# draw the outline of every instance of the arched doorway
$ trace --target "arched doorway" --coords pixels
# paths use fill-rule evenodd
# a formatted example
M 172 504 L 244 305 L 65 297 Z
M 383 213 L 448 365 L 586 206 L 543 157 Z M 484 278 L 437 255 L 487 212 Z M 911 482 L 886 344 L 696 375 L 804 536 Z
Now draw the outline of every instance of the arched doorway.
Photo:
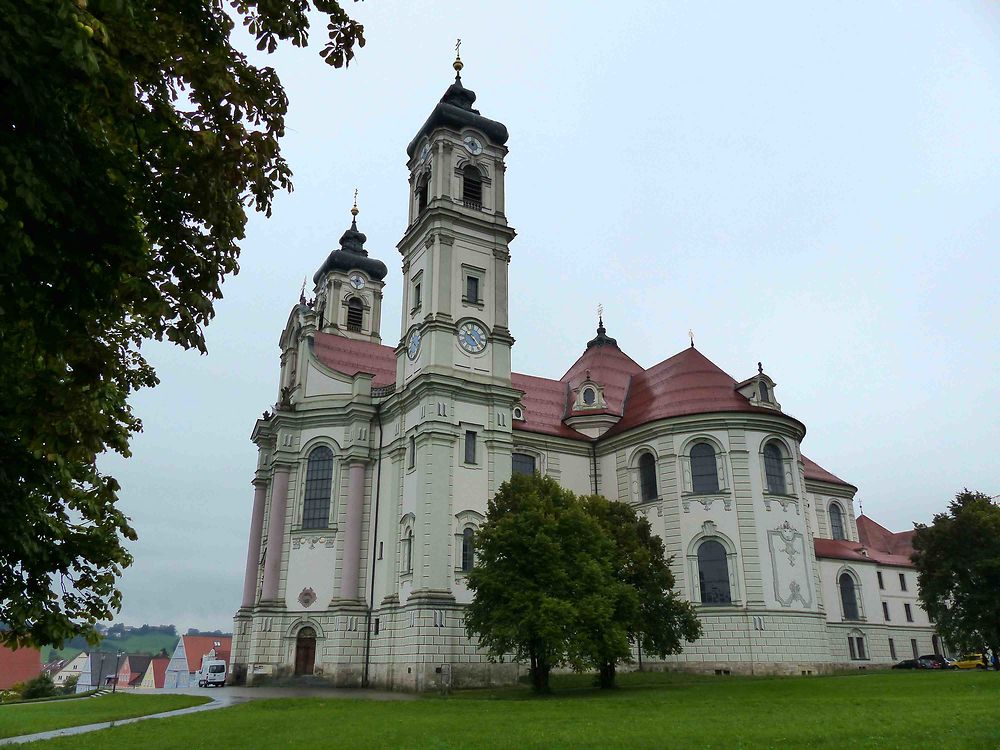
M 296 639 L 295 662 L 295 675 L 312 675 L 314 670 L 315 657 L 316 653 L 316 631 L 311 627 L 307 626 L 300 629 Z

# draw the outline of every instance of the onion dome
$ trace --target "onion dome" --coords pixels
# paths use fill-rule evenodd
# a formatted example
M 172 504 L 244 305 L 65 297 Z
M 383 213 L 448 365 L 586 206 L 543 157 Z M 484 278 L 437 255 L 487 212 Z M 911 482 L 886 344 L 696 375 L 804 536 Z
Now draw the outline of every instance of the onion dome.
M 370 278 L 380 281 L 387 275 L 387 266 L 382 262 L 369 256 L 363 245 L 368 237 L 357 229 L 356 218 L 358 210 L 356 206 L 352 210 L 352 226 L 340 237 L 340 247 L 331 253 L 314 276 L 314 283 L 318 283 L 321 278 L 328 272 L 336 270 L 346 272 L 353 270 L 359 270 L 365 272 Z
M 499 122 L 484 117 L 472 106 L 476 99 L 476 93 L 463 86 L 460 75 L 462 65 L 460 59 L 455 62 L 456 75 L 455 82 L 449 87 L 420 130 L 407 147 L 407 156 L 412 157 L 423 137 L 439 127 L 445 127 L 458 130 L 468 127 L 475 128 L 488 137 L 491 142 L 497 145 L 505 144 L 509 136 L 506 126 Z

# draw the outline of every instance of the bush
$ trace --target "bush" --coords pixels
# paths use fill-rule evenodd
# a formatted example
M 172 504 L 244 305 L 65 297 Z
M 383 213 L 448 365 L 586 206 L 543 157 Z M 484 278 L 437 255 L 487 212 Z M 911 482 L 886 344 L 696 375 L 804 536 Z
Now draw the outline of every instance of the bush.
M 21 697 L 25 700 L 36 698 L 50 697 L 56 695 L 56 689 L 51 677 L 47 674 L 42 674 L 36 678 L 27 682 L 21 691 Z
M 67 679 L 59 690 L 59 694 L 66 695 L 75 694 L 77 685 L 79 679 L 79 675 L 73 675 Z

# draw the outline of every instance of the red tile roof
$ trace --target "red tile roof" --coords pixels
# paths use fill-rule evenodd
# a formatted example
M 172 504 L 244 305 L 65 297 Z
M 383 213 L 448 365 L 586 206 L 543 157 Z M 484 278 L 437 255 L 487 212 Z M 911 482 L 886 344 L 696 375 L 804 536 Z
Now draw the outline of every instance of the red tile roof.
M 519 430 L 562 437 L 577 440 L 590 440 L 587 436 L 568 427 L 563 422 L 565 411 L 568 386 L 563 382 L 539 377 L 513 373 L 512 378 L 513 387 L 524 392 L 521 402 L 524 407 L 525 420 L 514 422 L 514 428 Z
M 877 549 L 890 554 L 908 557 L 913 554 L 912 538 L 914 534 L 913 530 L 902 532 L 891 532 L 865 515 L 861 515 L 857 520 L 859 538 L 863 544 L 870 548 Z
M 802 458 L 804 465 L 804 470 L 805 478 L 834 484 L 838 484 L 857 489 L 855 486 L 841 479 L 802 454 Z
M 595 413 L 609 413 L 621 416 L 631 380 L 636 375 L 643 372 L 643 368 L 620 350 L 616 343 L 609 339 L 607 341 L 589 346 L 561 379 L 568 387 L 566 395 L 565 411 L 567 415 L 571 414 L 574 401 L 572 390 L 579 387 L 589 375 L 590 379 L 602 387 L 607 409 Z M 588 409 L 577 412 L 583 414 L 593 414 L 596 410 Z
M 686 415 L 717 412 L 741 412 L 774 413 L 772 410 L 751 405 L 747 399 L 735 390 L 736 381 L 692 346 L 633 377 L 625 407 L 623 419 L 610 430 L 608 434 L 616 434 L 637 426 L 660 419 Z
M 914 567 L 911 560 L 913 531 L 892 533 L 863 514 L 857 518 L 859 541 L 825 539 L 817 538 L 813 540 L 817 557 L 876 563 L 884 565 L 903 567 Z
M 229 663 L 232 636 L 206 635 L 184 635 L 182 638 L 189 672 L 194 672 L 201 669 L 202 657 L 214 648 L 216 652 L 216 658 Z M 217 642 L 220 646 L 214 646 Z
M 353 376 L 360 372 L 373 375 L 373 386 L 380 387 L 394 383 L 396 378 L 396 361 L 394 349 L 388 346 L 364 341 L 359 341 L 332 334 L 316 333 L 314 340 L 314 353 L 321 363 L 334 370 L 349 376 Z
M 5 690 L 13 687 L 13 685 L 33 679 L 41 674 L 42 667 L 41 654 L 38 648 L 24 647 L 14 650 L 0 645 L 0 690 Z

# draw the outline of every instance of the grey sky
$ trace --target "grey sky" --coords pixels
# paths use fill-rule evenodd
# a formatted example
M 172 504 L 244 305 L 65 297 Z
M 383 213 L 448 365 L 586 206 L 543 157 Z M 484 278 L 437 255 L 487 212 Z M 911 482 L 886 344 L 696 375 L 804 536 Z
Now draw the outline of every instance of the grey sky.
M 603 303 L 608 331 L 637 362 L 648 367 L 686 347 L 689 327 L 701 352 L 739 380 L 763 362 L 785 411 L 807 423 L 804 453 L 859 488 L 865 512 L 896 531 L 927 520 L 964 486 L 998 494 L 997 452 L 1000 436 L 997 258 L 1000 228 L 1000 4 L 991 2 L 705 3 L 470 3 L 369 1 L 346 6 L 365 25 L 369 42 L 347 72 L 330 69 L 317 57 L 324 26 L 314 29 L 314 47 L 272 55 L 291 102 L 284 151 L 295 173 L 296 191 L 277 198 L 273 219 L 251 219 L 238 275 L 226 282 L 205 357 L 156 344 L 146 350 L 163 383 L 132 401 L 146 428 L 133 442 L 134 458 L 103 462 L 122 482 L 122 504 L 139 532 L 133 567 L 125 574 L 123 620 L 228 629 L 239 602 L 249 522 L 255 450 L 248 438 L 255 418 L 276 399 L 278 338 L 305 275 L 310 278 L 348 225 L 352 189 L 360 188 L 360 224 L 370 253 L 389 265 L 382 321 L 383 343 L 398 342 L 401 266 L 395 245 L 404 230 L 407 195 L 406 146 L 451 81 L 454 39 L 463 37 L 464 83 L 478 93 L 477 108 L 510 128 L 507 180 L 508 219 L 520 234 L 512 245 L 510 284 L 515 371 L 559 378 L 593 334 L 596 304 Z

